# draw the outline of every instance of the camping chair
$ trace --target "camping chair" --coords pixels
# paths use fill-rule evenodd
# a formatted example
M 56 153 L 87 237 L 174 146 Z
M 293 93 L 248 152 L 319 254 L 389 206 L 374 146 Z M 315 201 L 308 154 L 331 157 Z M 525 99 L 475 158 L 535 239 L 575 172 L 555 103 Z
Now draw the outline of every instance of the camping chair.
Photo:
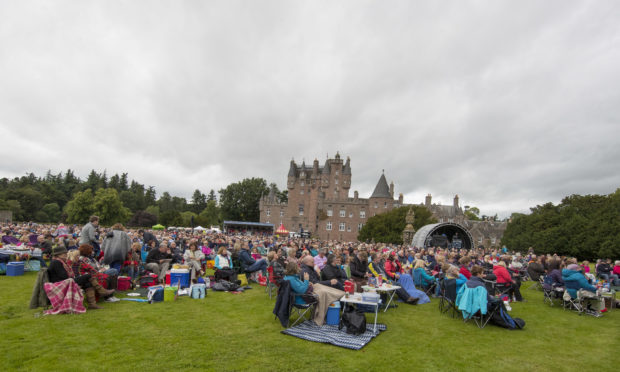
M 549 302 L 549 305 L 552 306 L 554 305 L 554 300 L 558 299 L 562 299 L 564 291 L 564 287 L 555 287 L 550 283 L 545 283 L 545 278 L 541 277 L 542 284 L 541 287 L 543 291 L 543 302 Z
M 269 298 L 272 299 L 272 293 L 273 289 L 279 287 L 279 281 L 282 280 L 282 277 L 274 275 L 272 266 L 268 266 L 267 270 L 268 272 L 267 285 L 265 289 L 265 291 L 269 293 Z
M 436 284 L 437 283 L 432 283 L 429 285 L 425 286 L 423 283 L 423 279 L 421 273 L 417 270 L 413 270 L 413 277 L 414 285 L 421 290 L 427 294 L 427 296 L 431 296 L 433 294 Z
M 573 298 L 567 290 L 565 290 L 562 297 L 563 301 L 563 309 L 565 310 L 569 310 L 574 311 L 580 314 L 580 316 L 583 311 L 583 305 L 579 299 L 577 298 Z
M 466 322 L 473 318 L 475 324 L 481 329 L 484 328 L 497 310 L 498 306 L 500 306 L 500 300 L 489 302 L 486 301 L 488 294 L 485 287 L 481 287 L 471 288 L 467 287 L 467 285 L 463 285 L 457 296 L 455 303 L 456 307 L 463 312 L 463 321 Z M 480 309 L 474 313 L 467 313 L 465 309 L 467 309 L 468 305 L 472 305 L 476 308 L 480 308 L 484 306 L 483 304 L 486 304 L 484 315 Z M 484 292 L 479 295 L 472 295 L 469 291 L 479 291 L 478 288 L 482 288 Z M 471 303 L 467 299 L 474 299 Z M 484 301 L 482 298 L 483 295 Z
M 456 298 L 456 279 L 441 279 L 440 282 L 440 294 L 439 309 L 442 314 L 449 312 L 451 312 L 451 316 L 454 318 L 458 312 L 458 310 L 455 304 Z
M 298 294 L 292 291 L 290 291 L 291 295 L 289 302 L 290 309 L 289 314 L 289 324 L 287 328 L 290 328 L 306 320 L 310 320 L 313 318 L 317 303 L 318 303 L 318 298 L 314 295 L 310 295 L 315 299 L 311 301 L 308 301 L 308 295 L 304 294 Z M 305 304 L 296 304 L 296 299 L 301 296 L 305 296 L 304 298 L 306 302 Z M 296 313 L 297 317 L 295 321 L 290 324 L 294 313 Z M 310 316 L 306 319 L 306 313 Z

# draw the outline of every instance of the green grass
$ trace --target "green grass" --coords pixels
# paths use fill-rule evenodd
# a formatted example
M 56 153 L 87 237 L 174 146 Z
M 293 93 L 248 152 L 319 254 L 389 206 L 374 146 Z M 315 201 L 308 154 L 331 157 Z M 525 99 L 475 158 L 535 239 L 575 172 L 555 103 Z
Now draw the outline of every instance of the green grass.
M 529 302 L 513 304 L 512 315 L 523 318 L 527 324 L 523 331 L 509 331 L 493 326 L 480 330 L 473 324 L 439 314 L 436 299 L 430 304 L 415 306 L 402 305 L 379 315 L 379 321 L 389 328 L 359 352 L 328 345 L 315 343 L 280 334 L 281 326 L 271 313 L 274 303 L 259 285 L 243 294 L 209 292 L 206 299 L 197 301 L 183 296 L 178 301 L 152 304 L 125 302 L 103 304 L 104 309 L 77 315 L 37 316 L 42 310 L 27 309 L 35 276 L 32 272 L 20 277 L 0 277 L 0 365 L 2 370 L 107 371 L 244 370 L 267 371 L 296 370 L 426 370 L 456 371 L 471 370 L 562 371 L 570 370 L 591 371 L 617 370 L 620 363 L 620 310 L 615 310 L 598 319 L 577 314 L 543 304 L 541 292 L 524 289 L 531 283 L 525 283 L 522 292 Z

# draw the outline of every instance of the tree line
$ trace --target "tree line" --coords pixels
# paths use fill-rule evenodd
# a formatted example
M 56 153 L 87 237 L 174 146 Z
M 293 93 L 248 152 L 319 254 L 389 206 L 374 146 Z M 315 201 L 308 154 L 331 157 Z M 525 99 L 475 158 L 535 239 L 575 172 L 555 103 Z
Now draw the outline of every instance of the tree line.
M 280 201 L 284 202 L 288 200 L 287 190 L 280 191 L 275 183 L 268 184 L 263 178 L 247 178 L 241 181 L 232 183 L 218 191 L 219 198 L 212 188 L 206 195 L 197 188 L 189 201 L 185 197 L 174 196 L 165 191 L 158 197 L 154 186 L 147 186 L 129 178 L 127 173 L 115 174 L 108 178 L 106 171 L 99 173 L 92 169 L 85 181 L 79 178 L 70 169 L 63 173 L 54 174 L 49 170 L 44 177 L 38 177 L 32 173 L 11 179 L 5 178 L 0 179 L 0 210 L 9 210 L 13 212 L 13 220 L 56 223 L 85 223 L 90 215 L 95 214 L 99 216 L 102 224 L 109 225 L 118 222 L 137 227 L 154 225 L 158 223 L 168 226 L 208 226 L 221 225 L 223 220 L 259 221 L 259 198 L 273 189 Z
M 513 214 L 502 239 L 502 244 L 512 250 L 524 252 L 533 247 L 536 253 L 542 254 L 553 253 L 584 259 L 609 258 L 616 259 L 620 257 L 620 188 L 613 193 L 606 195 L 573 195 L 566 197 L 557 205 L 549 203 L 531 208 L 531 214 Z

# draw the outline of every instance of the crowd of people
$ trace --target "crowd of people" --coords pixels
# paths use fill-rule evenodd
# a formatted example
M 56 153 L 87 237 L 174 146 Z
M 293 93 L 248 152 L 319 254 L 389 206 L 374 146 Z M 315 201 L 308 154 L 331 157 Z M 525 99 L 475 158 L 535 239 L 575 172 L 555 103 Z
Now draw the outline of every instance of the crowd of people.
M 245 273 L 250 281 L 258 281 L 260 276 L 270 276 L 277 282 L 287 280 L 295 292 L 310 295 L 320 300 L 319 311 L 314 320 L 319 324 L 329 303 L 342 296 L 346 279 L 353 281 L 357 291 L 370 282 L 387 281 L 399 284 L 401 288 L 395 292 L 404 303 L 414 305 L 430 302 L 428 296 L 439 296 L 439 280 L 443 278 L 455 279 L 459 290 L 465 284 L 470 287 L 479 285 L 483 280 L 492 281 L 505 288 L 504 293 L 513 301 L 523 301 L 520 289 L 523 280 L 545 277 L 550 286 L 565 285 L 570 293 L 581 290 L 596 291 L 600 280 L 619 287 L 620 260 L 612 264 L 610 259 L 598 259 L 592 271 L 588 261 L 578 262 L 573 258 L 554 255 L 537 255 L 533 252 L 509 254 L 503 250 L 474 249 L 424 248 L 376 243 L 321 241 L 315 239 L 280 237 L 266 234 L 224 233 L 209 233 L 182 229 L 155 231 L 140 229 L 127 229 L 119 223 L 107 228 L 100 227 L 98 217 L 93 216 L 83 225 L 2 224 L 2 244 L 27 246 L 31 253 L 31 259 L 39 260 L 42 266 L 48 266 L 49 282 L 59 282 L 70 278 L 84 291 L 90 308 L 97 309 L 96 295 L 110 302 L 118 301 L 113 295 L 116 281 L 119 275 L 129 276 L 134 286 L 139 284 L 139 277 L 146 271 L 156 275 L 158 282 L 163 283 L 166 274 L 174 263 L 187 265 L 193 282 L 206 275 L 205 261 L 214 260 L 215 279 L 235 282 L 239 272 Z M 299 296 L 297 301 L 303 302 L 307 296 Z

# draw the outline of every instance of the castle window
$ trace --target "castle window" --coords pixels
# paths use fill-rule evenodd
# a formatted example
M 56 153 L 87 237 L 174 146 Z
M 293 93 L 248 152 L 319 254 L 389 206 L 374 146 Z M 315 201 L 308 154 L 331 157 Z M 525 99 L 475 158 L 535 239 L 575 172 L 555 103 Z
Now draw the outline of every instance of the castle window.
M 338 179 L 335 179 L 335 183 L 337 186 L 339 182 Z
M 300 177 L 305 177 L 305 173 L 303 172 L 301 172 Z
M 360 211 L 360 217 L 361 219 L 365 219 L 366 218 L 366 214 L 364 210 Z
M 347 228 L 347 232 L 351 232 L 351 229 L 349 225 Z
M 305 186 L 305 182 L 303 181 L 301 181 L 301 186 Z
M 494 237 L 491 238 L 491 243 L 494 244 L 496 243 L 496 238 Z
M 302 216 L 304 215 L 304 206 L 303 204 L 299 204 L 299 215 Z
M 483 239 L 483 238 L 481 235 L 478 239 L 478 242 L 481 243 L 482 243 Z
M 268 221 L 267 219 L 266 223 L 270 223 L 269 219 Z
M 269 218 L 270 214 L 270 209 L 267 209 L 266 212 L 266 216 L 268 216 Z
M 387 202 L 384 202 L 384 208 L 387 208 Z
M 378 204 L 376 201 L 374 204 L 374 208 L 378 208 Z
M 362 223 L 358 223 L 358 231 L 361 231 L 362 227 L 363 229 L 363 224 Z
M 328 209 L 327 212 L 327 216 L 331 217 L 332 215 L 333 217 L 333 211 L 332 209 Z
M 326 230 L 329 231 L 333 230 L 332 229 L 332 224 L 331 222 L 327 222 L 326 226 Z
M 339 171 L 335 171 L 335 175 L 338 176 L 339 175 Z
M 339 231 L 345 231 L 345 228 L 346 226 L 344 222 L 341 222 L 339 225 Z
M 351 211 L 349 214 L 349 218 L 353 218 L 353 214 Z
M 340 217 L 345 217 L 346 215 L 346 211 L 344 210 L 340 210 Z
M 305 194 L 304 193 L 304 189 L 301 189 L 300 192 L 301 195 Z
M 280 217 L 283 217 L 284 215 L 284 211 L 281 210 L 280 213 Z

